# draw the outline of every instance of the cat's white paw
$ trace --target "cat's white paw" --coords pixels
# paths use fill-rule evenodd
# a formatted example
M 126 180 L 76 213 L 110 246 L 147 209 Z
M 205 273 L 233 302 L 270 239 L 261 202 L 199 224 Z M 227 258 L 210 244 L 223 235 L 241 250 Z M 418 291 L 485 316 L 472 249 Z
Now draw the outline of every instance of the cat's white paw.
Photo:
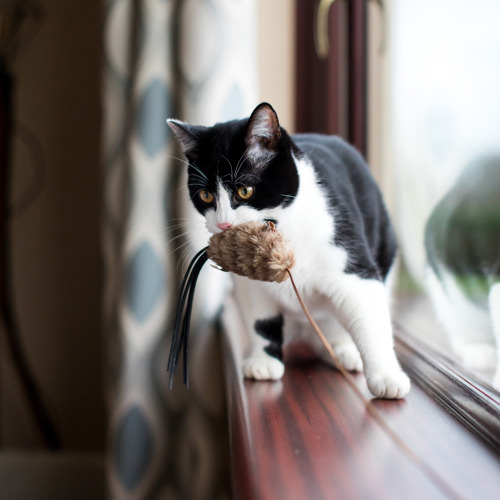
M 261 380 L 277 380 L 281 379 L 284 373 L 284 364 L 276 358 L 265 355 L 253 355 L 244 360 L 243 365 L 243 373 L 246 378 Z
M 367 376 L 367 384 L 370 391 L 376 398 L 391 399 L 401 399 L 410 391 L 410 381 L 407 375 L 402 370 L 398 370 L 393 372 L 384 374 L 382 373 L 377 373 Z

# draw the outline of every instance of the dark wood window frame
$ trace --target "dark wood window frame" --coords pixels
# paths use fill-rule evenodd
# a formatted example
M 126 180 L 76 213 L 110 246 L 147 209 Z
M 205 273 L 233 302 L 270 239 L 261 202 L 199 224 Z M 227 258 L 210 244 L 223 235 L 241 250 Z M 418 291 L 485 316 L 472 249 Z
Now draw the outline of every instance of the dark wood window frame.
M 416 340 L 406 333 L 404 326 L 398 325 L 396 329 L 396 351 L 401 364 L 415 382 L 419 384 L 425 391 L 453 416 L 500 454 L 500 401 L 498 392 L 488 381 L 477 374 L 469 370 L 452 358 L 447 356 Z
M 313 132 L 340 135 L 357 148 L 363 155 L 367 155 L 367 13 L 367 0 L 347 0 L 323 1 L 297 0 L 296 47 L 296 128 L 298 132 Z M 321 9 L 320 5 L 327 3 L 328 9 Z M 322 50 L 317 46 L 328 44 Z

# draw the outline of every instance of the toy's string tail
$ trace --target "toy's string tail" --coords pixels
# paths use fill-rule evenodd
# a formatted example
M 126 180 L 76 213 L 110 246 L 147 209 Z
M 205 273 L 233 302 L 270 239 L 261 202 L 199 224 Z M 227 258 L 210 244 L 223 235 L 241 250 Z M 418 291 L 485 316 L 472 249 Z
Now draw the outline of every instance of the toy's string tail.
M 455 499 L 463 498 L 441 478 L 409 445 L 396 434 L 386 422 L 384 418 L 371 401 L 366 398 L 361 391 L 350 373 L 345 368 L 330 344 L 310 313 L 301 296 L 296 286 L 291 273 L 289 269 L 287 269 L 292 285 L 301 306 L 307 318 L 339 370 L 349 385 L 361 400 L 364 404 L 366 409 L 383 430 L 403 453 L 408 458 L 428 476 L 441 491 L 449 497 Z
M 196 283 L 201 270 L 208 259 L 206 252 L 207 248 L 204 248 L 195 255 L 186 272 L 182 283 L 177 306 L 175 323 L 173 333 L 167 369 L 170 373 L 169 384 L 169 388 L 172 389 L 173 383 L 178 362 L 181 354 L 182 348 L 184 348 L 184 354 L 183 358 L 184 364 L 183 368 L 184 382 L 187 387 L 189 385 L 188 368 L 188 348 L 190 321 Z

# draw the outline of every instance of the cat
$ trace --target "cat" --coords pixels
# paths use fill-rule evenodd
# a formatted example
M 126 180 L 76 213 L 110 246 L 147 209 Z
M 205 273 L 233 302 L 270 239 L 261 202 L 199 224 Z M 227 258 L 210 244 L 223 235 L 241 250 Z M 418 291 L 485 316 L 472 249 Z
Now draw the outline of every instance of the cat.
M 179 142 L 188 161 L 188 188 L 193 205 L 205 218 L 208 231 L 214 234 L 237 224 L 249 221 L 272 221 L 293 246 L 296 259 L 293 275 L 299 289 L 313 315 L 346 368 L 351 371 L 364 371 L 370 392 L 377 398 L 400 399 L 410 390 L 410 381 L 399 365 L 394 351 L 388 289 L 395 266 L 397 249 L 395 236 L 380 193 L 361 154 L 339 137 L 310 134 L 289 135 L 280 125 L 277 114 L 270 104 L 262 103 L 256 107 L 249 118 L 216 124 L 212 127 L 196 126 L 170 119 L 168 123 Z M 234 275 L 234 293 L 244 324 L 251 337 L 250 347 L 244 355 L 243 373 L 246 378 L 261 380 L 279 380 L 284 374 L 283 343 L 297 337 L 307 338 L 325 360 L 324 349 L 309 326 L 289 281 L 280 284 L 255 281 Z
M 491 154 L 481 157 L 468 164 L 452 187 L 434 209 L 426 225 L 425 234 L 426 255 L 429 264 L 426 277 L 427 287 L 436 312 L 450 340 L 454 352 L 471 368 L 486 371 L 496 370 L 493 383 L 500 387 L 500 180 L 500 156 Z

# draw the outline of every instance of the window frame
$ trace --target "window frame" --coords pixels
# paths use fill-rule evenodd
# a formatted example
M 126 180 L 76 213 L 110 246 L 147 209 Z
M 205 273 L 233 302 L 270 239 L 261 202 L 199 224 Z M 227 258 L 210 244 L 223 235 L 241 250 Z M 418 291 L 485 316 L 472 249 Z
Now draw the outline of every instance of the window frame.
M 395 333 L 395 347 L 398 358 L 403 368 L 414 381 L 430 396 L 467 428 L 483 440 L 498 453 L 500 453 L 500 402 L 498 398 L 498 393 L 488 381 L 479 375 L 469 370 L 455 360 L 420 342 L 407 333 L 404 325 L 396 324 Z

